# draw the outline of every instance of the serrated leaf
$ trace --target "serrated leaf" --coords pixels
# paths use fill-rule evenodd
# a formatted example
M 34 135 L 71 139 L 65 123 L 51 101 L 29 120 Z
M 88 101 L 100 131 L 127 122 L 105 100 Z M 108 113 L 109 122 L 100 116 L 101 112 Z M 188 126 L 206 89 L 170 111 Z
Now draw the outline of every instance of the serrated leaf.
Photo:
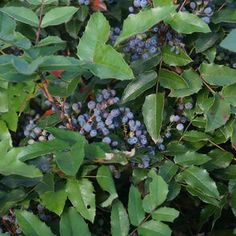
M 20 227 L 26 236 L 33 236 L 31 235 L 38 236 L 43 236 L 41 235 L 48 236 L 54 236 L 49 227 L 43 222 L 39 220 L 37 216 L 30 212 L 21 210 L 16 210 L 15 212 L 18 224 L 20 225 Z
M 193 94 L 198 92 L 202 87 L 202 82 L 199 76 L 196 72 L 191 69 L 187 70 L 185 70 L 181 76 L 185 81 L 187 85 L 186 88 L 178 89 L 171 91 L 172 92 L 168 95 L 171 97 L 185 97 Z
M 12 6 L 8 7 L 0 8 L 0 11 L 8 15 L 16 20 L 26 24 L 28 24 L 32 26 L 37 27 L 39 23 L 39 21 L 38 17 L 31 9 L 23 7 L 17 7 Z
M 66 6 L 64 7 L 57 7 L 52 9 L 45 14 L 42 21 L 41 27 L 44 28 L 50 26 L 57 25 L 68 22 L 72 17 L 78 10 L 79 9 L 71 6 Z
M 174 159 L 175 163 L 186 166 L 197 165 L 201 165 L 211 160 L 212 159 L 205 154 L 199 154 L 201 153 L 187 151 L 185 154 L 176 155 Z
M 103 165 L 98 169 L 96 177 L 98 183 L 104 191 L 108 192 L 111 195 L 100 205 L 103 207 L 107 207 L 112 204 L 112 201 L 118 197 L 115 186 L 113 178 L 110 170 L 109 167 Z
M 235 29 L 231 31 L 227 36 L 221 43 L 220 46 L 223 47 L 223 48 L 233 52 L 236 52 L 236 47 L 235 43 L 236 39 L 236 29 Z
M 72 204 L 75 208 L 83 217 L 91 222 L 93 222 L 95 217 L 96 211 L 95 206 L 96 206 L 95 202 L 95 198 L 94 189 L 92 183 L 88 180 L 86 179 L 76 180 L 71 179 L 67 181 L 66 190 L 68 197 Z
M 166 207 L 162 207 L 158 209 L 152 213 L 152 217 L 153 219 L 158 221 L 173 222 L 179 215 L 179 211 L 175 210 L 177 209 Z
M 161 131 L 163 117 L 164 103 L 164 93 L 159 93 L 155 94 L 152 94 L 147 96 L 143 105 L 142 112 L 144 118 L 144 122 L 149 133 L 155 143 L 156 143 L 160 135 L 160 131 Z
M 187 12 L 179 12 L 177 13 L 171 14 L 171 16 L 166 19 L 165 20 L 166 23 L 170 25 L 173 29 L 177 31 L 178 33 L 191 34 L 195 32 L 199 32 L 206 33 L 211 32 L 210 28 L 209 27 L 202 19 L 195 15 L 191 14 Z
M 163 223 L 158 221 L 151 220 L 146 222 L 139 227 L 138 232 L 140 236 L 171 236 L 171 230 L 168 225 L 167 225 Z
M 130 221 L 132 225 L 137 226 L 144 220 L 145 216 L 145 212 L 142 206 L 142 204 L 141 195 L 139 191 L 135 186 L 131 185 L 129 193 L 128 208 L 128 212 Z
M 192 195 L 197 196 L 203 201 L 217 206 L 219 203 L 219 193 L 216 185 L 214 181 L 210 178 L 209 174 L 206 170 L 195 166 L 191 166 L 183 171 L 181 174 L 181 178 L 184 180 L 188 187 L 187 189 Z
M 134 15 L 128 16 L 128 17 L 124 22 L 122 31 L 118 38 L 117 39 L 115 46 L 116 45 L 129 38 L 139 33 L 143 33 L 156 24 L 161 21 L 165 19 L 170 13 L 174 12 L 176 7 L 172 5 L 171 6 L 167 6 L 154 8 L 142 11 Z
M 143 73 L 137 76 L 137 78 L 127 85 L 123 93 L 122 98 L 122 103 L 125 103 L 131 101 L 135 99 L 139 96 L 144 92 L 155 85 L 157 76 L 156 72 L 152 71 L 144 73 Z
M 62 216 L 60 222 L 60 236 L 76 236 L 80 235 L 87 236 L 91 236 L 88 226 L 84 220 L 76 210 L 72 207 L 70 207 Z
M 178 50 L 178 52 L 177 54 L 175 50 L 173 51 L 171 47 L 172 46 L 167 45 L 163 47 L 162 53 L 163 57 L 163 61 L 167 64 L 171 66 L 183 66 L 188 64 L 192 62 L 192 59 L 187 55 L 186 51 L 180 48 L 176 49 Z
M 188 85 L 184 79 L 179 75 L 178 74 L 171 71 L 165 69 L 161 69 L 159 72 L 159 74 L 158 78 L 162 87 L 167 88 L 171 90 L 182 89 L 187 87 Z
M 221 93 L 225 100 L 226 101 L 232 105 L 232 106 L 236 106 L 236 83 L 233 84 L 228 86 L 223 87 L 222 91 Z
M 154 170 L 152 170 L 149 172 L 149 176 L 152 180 L 149 184 L 149 194 L 146 195 L 143 200 L 143 209 L 148 213 L 152 212 L 155 208 L 163 203 L 166 199 L 168 192 L 168 186 L 161 176 L 157 175 Z
M 62 214 L 67 197 L 67 194 L 64 188 L 62 188 L 57 191 L 53 192 L 54 191 L 49 191 L 44 193 L 40 195 L 40 198 L 42 203 L 46 208 L 52 212 L 53 212 L 60 216 Z
M 228 67 L 227 66 L 212 64 L 207 64 L 203 63 L 200 68 L 200 71 L 202 76 L 208 83 L 212 85 L 225 86 L 230 85 L 236 83 L 236 70 Z
M 117 201 L 113 203 L 111 214 L 111 229 L 112 235 L 127 236 L 129 231 L 129 219 L 126 211 L 123 205 L 120 201 L 117 200 Z
M 207 117 L 206 131 L 209 132 L 221 127 L 222 126 L 227 122 L 230 117 L 230 104 L 223 99 L 223 98 L 216 94 L 215 96 L 215 100 L 213 104 L 210 108 L 206 115 Z

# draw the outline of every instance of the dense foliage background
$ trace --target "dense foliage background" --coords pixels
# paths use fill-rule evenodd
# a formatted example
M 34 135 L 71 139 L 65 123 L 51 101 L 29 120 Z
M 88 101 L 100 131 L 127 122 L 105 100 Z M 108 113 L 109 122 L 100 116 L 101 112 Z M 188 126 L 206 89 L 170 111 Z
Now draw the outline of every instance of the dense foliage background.
M 118 236 L 219 235 L 233 235 L 236 231 L 236 166 L 235 162 L 236 144 L 236 28 L 236 2 L 232 0 L 134 0 L 2 0 L 0 4 L 0 197 L 0 235 L 50 236 L 55 235 L 67 236 L 108 235 Z

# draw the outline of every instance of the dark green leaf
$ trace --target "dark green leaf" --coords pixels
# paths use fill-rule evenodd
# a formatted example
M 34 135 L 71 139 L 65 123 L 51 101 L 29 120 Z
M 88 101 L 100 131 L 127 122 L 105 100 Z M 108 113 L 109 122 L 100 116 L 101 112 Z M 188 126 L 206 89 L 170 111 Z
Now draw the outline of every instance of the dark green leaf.
M 158 209 L 152 213 L 152 218 L 158 221 L 173 222 L 179 215 L 179 211 L 175 210 L 177 209 L 167 207 L 163 207 Z
M 164 93 L 158 93 L 156 94 L 152 94 L 146 97 L 145 101 L 143 105 L 142 112 L 144 118 L 144 122 L 150 135 L 155 143 L 156 143 L 160 135 L 160 131 L 161 131 L 163 117 L 164 103 Z
M 222 96 L 224 97 L 225 101 L 229 103 L 233 106 L 236 106 L 236 83 L 233 84 L 228 86 L 223 87 L 222 92 Z

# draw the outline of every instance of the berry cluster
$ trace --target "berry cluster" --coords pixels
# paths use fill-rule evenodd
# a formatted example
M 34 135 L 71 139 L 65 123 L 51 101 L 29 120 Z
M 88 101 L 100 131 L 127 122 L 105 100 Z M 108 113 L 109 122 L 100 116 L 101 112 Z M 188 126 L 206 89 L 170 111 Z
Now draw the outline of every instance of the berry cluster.
M 189 11 L 194 14 L 195 14 L 200 17 L 208 24 L 210 23 L 211 19 L 210 19 L 214 12 L 213 6 L 212 5 L 212 1 L 210 0 L 193 0 L 195 1 L 190 1 L 190 2 L 186 7 L 181 10 L 185 11 Z
M 0 234 L 8 233 L 6 234 L 7 236 L 9 232 L 9 235 L 22 235 L 22 231 L 19 226 L 17 222 L 17 220 L 13 211 L 10 209 L 8 214 L 4 215 L 0 218 Z
M 79 0 L 79 4 L 84 5 L 89 5 L 90 4 L 90 0 Z
M 147 133 L 142 123 L 138 120 L 134 119 L 134 115 L 128 107 L 118 107 L 119 98 L 116 95 L 115 90 L 110 90 L 104 89 L 98 93 L 95 100 L 90 100 L 87 104 L 87 108 L 83 107 L 80 102 L 71 104 L 66 102 L 60 107 L 51 106 L 56 111 L 63 112 L 64 120 L 58 127 L 61 128 L 74 130 L 85 136 L 87 140 L 91 141 L 96 140 L 101 140 L 106 143 L 115 148 L 120 144 L 117 138 L 113 138 L 118 131 L 123 130 L 124 139 L 128 145 L 132 146 L 137 145 L 144 146 L 148 144 Z M 36 119 L 31 119 L 29 123 L 25 126 L 24 135 L 29 138 L 28 143 L 31 144 L 37 141 L 53 140 L 53 135 L 48 133 L 36 125 Z M 42 171 L 47 171 L 48 164 L 43 165 L 47 161 L 47 157 L 41 166 Z

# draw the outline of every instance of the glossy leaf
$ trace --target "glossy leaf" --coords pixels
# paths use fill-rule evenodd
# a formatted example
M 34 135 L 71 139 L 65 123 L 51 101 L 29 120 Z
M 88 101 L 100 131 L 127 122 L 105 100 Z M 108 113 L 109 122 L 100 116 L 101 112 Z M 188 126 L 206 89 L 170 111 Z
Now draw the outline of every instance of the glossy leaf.
M 104 207 L 108 207 L 110 204 L 111 206 L 112 201 L 118 197 L 115 186 L 114 182 L 113 177 L 109 168 L 110 167 L 104 166 L 102 166 L 98 169 L 96 177 L 98 183 L 104 191 L 108 192 L 111 195 L 101 204 L 103 208 Z
M 225 101 L 229 103 L 233 106 L 236 106 L 236 83 L 233 84 L 228 86 L 223 87 L 222 92 L 222 96 L 224 97 Z
M 212 22 L 216 24 L 224 22 L 229 23 L 236 23 L 236 13 L 235 9 L 231 9 L 228 8 L 224 9 L 223 9 L 215 13 L 212 18 Z
M 173 29 L 177 31 L 178 33 L 191 34 L 195 32 L 199 32 L 206 33 L 210 32 L 210 28 L 209 27 L 202 19 L 195 15 L 191 14 L 187 12 L 179 12 L 173 14 L 165 20 L 166 23 L 170 25 Z
M 123 205 L 120 201 L 117 201 L 113 203 L 111 214 L 111 231 L 112 235 L 127 236 L 129 231 L 129 219 L 126 211 Z
M 154 170 L 152 170 L 149 172 L 149 176 L 152 180 L 149 184 L 149 194 L 146 195 L 143 200 L 143 207 L 145 211 L 146 212 L 150 213 L 151 212 L 158 206 L 162 204 L 166 199 L 168 192 L 168 186 L 161 176 L 157 175 Z
M 227 66 L 212 64 L 202 64 L 200 68 L 200 71 L 202 76 L 208 83 L 212 85 L 225 86 L 230 85 L 236 83 L 236 70 L 228 67 Z
M 156 94 L 152 94 L 147 96 L 143 105 L 142 112 L 144 118 L 144 122 L 150 135 L 155 143 L 156 143 L 160 135 L 160 131 L 161 131 L 163 117 L 164 103 L 164 94 L 162 93 L 158 93 Z
M 186 166 L 197 165 L 201 165 L 211 160 L 212 159 L 205 154 L 201 154 L 196 152 L 191 152 L 189 151 L 184 154 L 176 155 L 174 159 L 174 161 L 178 164 Z
M 83 217 L 91 222 L 93 222 L 95 217 L 95 210 L 96 212 L 95 205 L 95 198 L 94 189 L 92 183 L 88 180 L 87 179 L 75 180 L 72 179 L 67 181 L 66 191 L 68 195 L 68 197 L 72 204 L 75 208 Z
M 143 208 L 142 205 L 141 195 L 139 191 L 135 186 L 131 185 L 129 193 L 128 209 L 129 217 L 130 221 L 132 225 L 137 226 L 143 221 L 145 217 L 145 213 Z
M 146 222 L 139 227 L 138 232 L 140 236 L 171 236 L 171 230 L 168 225 L 167 225 L 163 223 L 158 221 L 151 220 Z
M 147 10 L 141 11 L 137 14 L 129 16 L 128 17 L 124 22 L 122 31 L 119 37 L 117 38 L 116 45 L 129 38 L 139 33 L 143 33 L 156 24 L 168 17 L 168 15 L 169 15 L 175 11 L 175 6 L 171 5 L 172 6 L 167 6 L 154 8 Z
M 18 7 L 10 6 L 8 7 L 0 8 L 0 11 L 8 15 L 16 20 L 26 24 L 28 24 L 32 26 L 37 27 L 39 23 L 39 20 L 37 16 L 31 9 L 23 7 Z
M 58 25 L 64 23 L 65 23 L 71 19 L 74 14 L 78 11 L 78 8 L 76 8 L 71 6 L 67 6 L 65 7 L 57 7 L 52 9 L 45 14 L 42 21 L 41 27 L 44 28 L 50 26 Z
M 211 131 L 221 127 L 222 126 L 227 122 L 230 116 L 230 104 L 228 103 L 222 98 L 218 95 L 216 95 L 215 98 L 215 100 L 213 104 L 207 113 L 207 117 L 206 132 Z
M 176 174 L 178 170 L 178 166 L 171 161 L 167 160 L 160 166 L 159 173 L 159 174 L 167 183 L 171 181 L 171 180 Z
M 64 188 L 63 188 L 56 191 L 55 192 L 49 191 L 44 193 L 40 195 L 40 200 L 41 198 L 42 203 L 46 208 L 52 212 L 53 212 L 60 216 L 62 214 L 67 197 L 67 193 L 66 193 Z
M 179 215 L 179 211 L 175 210 L 177 209 L 166 207 L 162 207 L 158 209 L 152 213 L 152 217 L 153 219 L 158 221 L 173 222 Z
M 37 216 L 30 212 L 21 210 L 16 210 L 15 212 L 18 223 L 20 226 L 20 227 L 26 236 L 33 236 L 31 235 L 38 236 L 42 236 L 40 235 L 49 236 L 54 236 L 49 227 L 43 222 L 39 220 Z
M 131 101 L 135 99 L 147 90 L 154 86 L 156 84 L 156 80 L 157 76 L 156 72 L 152 71 L 150 72 L 148 72 L 141 74 L 134 80 L 130 83 L 128 84 L 123 93 L 122 98 L 122 103 L 125 103 Z
M 193 195 L 198 197 L 203 201 L 214 205 L 218 205 L 219 203 L 219 193 L 216 185 L 214 181 L 210 178 L 209 174 L 206 170 L 195 166 L 191 166 L 183 171 L 181 174 L 181 178 L 184 180 L 188 187 L 187 190 Z
M 89 230 L 88 226 L 84 220 L 76 210 L 75 208 L 71 207 L 65 212 L 64 212 L 61 218 L 60 223 L 60 236 L 76 236 L 81 235 L 86 236 L 90 236 L 91 234 L 89 231 Z
M 165 46 L 164 47 L 162 51 L 163 59 L 163 60 L 165 63 L 171 66 L 183 66 L 188 64 L 192 62 L 192 60 L 188 55 L 183 49 L 179 48 L 173 51 L 171 46 L 167 45 Z M 176 50 L 178 51 L 178 53 L 177 54 Z

